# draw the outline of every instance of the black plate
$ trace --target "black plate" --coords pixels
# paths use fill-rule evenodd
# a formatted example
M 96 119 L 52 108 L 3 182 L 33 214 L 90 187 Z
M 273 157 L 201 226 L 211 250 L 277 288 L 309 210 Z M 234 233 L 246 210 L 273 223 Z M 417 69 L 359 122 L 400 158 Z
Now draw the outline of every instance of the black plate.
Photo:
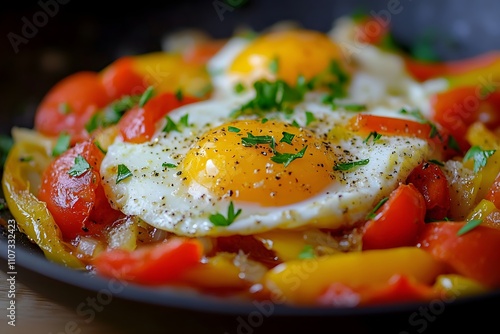
M 397 42 L 406 47 L 423 38 L 429 38 L 436 55 L 444 59 L 457 59 L 500 48 L 500 25 L 496 13 L 500 13 L 500 3 L 492 1 L 384 1 L 287 1 L 227 0 L 225 8 L 220 1 L 181 1 L 156 3 L 148 1 L 107 9 L 98 3 L 73 1 L 63 5 L 55 1 L 40 2 L 58 4 L 50 13 L 34 0 L 29 4 L 9 2 L 10 8 L 3 8 L 0 20 L 2 36 L 23 35 L 25 20 L 32 21 L 41 11 L 47 13 L 47 22 L 15 49 L 10 39 L 3 39 L 1 49 L 6 58 L 0 64 L 4 76 L 0 82 L 0 97 L 3 109 L 0 114 L 1 133 L 8 134 L 13 125 L 32 127 L 34 110 L 44 93 L 58 80 L 78 70 L 100 70 L 119 56 L 159 50 L 161 37 L 169 31 L 189 27 L 203 28 L 215 37 L 229 37 L 237 26 L 248 25 L 258 31 L 280 20 L 295 20 L 312 29 L 327 31 L 335 18 L 362 9 L 391 23 Z M 182 333 L 314 333 L 319 332 L 342 333 L 427 333 L 457 330 L 473 325 L 476 330 L 497 325 L 493 313 L 500 301 L 500 290 L 481 296 L 464 298 L 453 301 L 435 300 L 428 303 L 407 303 L 380 307 L 348 308 L 299 308 L 278 304 L 266 304 L 217 298 L 173 289 L 154 289 L 130 284 L 126 285 L 66 268 L 46 260 L 37 247 L 19 233 L 16 246 L 16 261 L 19 280 L 48 297 L 65 304 L 79 314 L 83 324 L 88 316 L 80 305 L 90 297 L 100 298 L 105 304 L 102 312 L 95 312 L 97 318 L 110 322 L 125 333 L 147 329 L 148 333 L 161 332 Z M 6 234 L 3 230 L 0 239 L 0 258 L 6 263 Z M 393 14 L 387 15 L 389 8 L 397 8 Z M 400 6 L 388 7 L 397 2 Z

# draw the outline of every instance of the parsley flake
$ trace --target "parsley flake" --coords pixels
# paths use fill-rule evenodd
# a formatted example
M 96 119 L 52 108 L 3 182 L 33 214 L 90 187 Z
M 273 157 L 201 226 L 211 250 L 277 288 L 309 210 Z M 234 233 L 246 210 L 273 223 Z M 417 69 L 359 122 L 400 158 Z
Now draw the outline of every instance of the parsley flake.
M 369 159 L 363 159 L 365 160 L 361 160 L 352 162 L 336 164 L 333 168 L 333 170 L 338 171 L 346 171 L 351 169 L 357 166 L 367 165 L 369 163 Z
M 316 119 L 313 113 L 309 111 L 305 111 L 306 119 L 306 126 L 307 126 L 311 123 L 316 120 Z
M 175 93 L 175 98 L 176 96 L 177 101 L 181 102 L 183 99 L 184 98 L 183 93 L 181 88 L 178 88 Z
M 313 249 L 312 245 L 305 245 L 301 251 L 298 256 L 299 259 L 310 259 L 315 257 L 314 247 Z
M 239 128 L 231 126 L 228 126 L 228 131 L 230 132 L 239 133 L 241 130 Z
M 151 98 L 154 94 L 154 88 L 153 86 L 149 86 L 140 97 L 139 99 L 138 106 L 142 108 Z
M 480 147 L 476 145 L 477 146 L 472 146 L 467 152 L 464 157 L 464 162 L 468 160 L 473 159 L 474 161 L 474 165 L 473 170 L 476 174 L 482 167 L 486 166 L 486 165 L 488 158 L 492 156 L 496 151 L 497 150 L 484 150 L 480 148 Z
M 58 109 L 58 110 L 61 114 L 66 115 L 70 114 L 72 111 L 72 109 L 68 102 L 63 102 L 59 104 Z
M 117 169 L 117 173 L 116 184 L 132 176 L 133 175 L 132 173 L 127 166 L 123 164 L 119 164 Z
M 245 91 L 245 86 L 240 82 L 238 83 L 234 86 L 234 91 L 238 94 L 239 94 Z
M 242 138 L 241 142 L 243 146 L 248 147 L 249 147 L 260 144 L 270 144 L 273 149 L 275 146 L 275 141 L 273 136 L 265 135 L 259 136 L 255 136 L 251 133 L 247 133 L 247 137 Z
M 283 142 L 292 145 L 292 141 L 295 136 L 295 135 L 290 133 L 284 132 L 282 132 L 283 136 L 280 142 Z
M 363 143 L 367 143 L 371 140 L 369 139 L 373 139 L 373 142 L 375 142 L 379 140 L 382 136 L 382 135 L 375 131 L 372 131 L 363 141 Z
M 231 201 L 228 208 L 227 218 L 223 215 L 220 213 L 213 214 L 209 216 L 209 220 L 211 221 L 213 225 L 218 226 L 230 226 L 241 213 L 243 211 L 239 208 L 236 213 L 234 210 L 234 205 L 232 201 Z
M 79 154 L 75 157 L 74 162 L 74 164 L 70 169 L 68 172 L 70 175 L 75 177 L 79 176 L 83 174 L 91 168 L 90 164 L 88 162 L 84 157 Z
M 378 202 L 376 206 L 366 215 L 365 220 L 369 220 L 374 218 L 376 217 L 376 213 L 382 206 L 385 203 L 389 200 L 389 197 L 386 197 L 384 198 Z
M 177 165 L 172 163 L 162 163 L 162 167 L 167 168 L 177 168 Z
M 276 57 L 272 59 L 269 64 L 269 70 L 270 70 L 272 74 L 277 74 L 279 70 L 279 59 Z
M 58 138 L 56 143 L 54 147 L 53 146 L 52 155 L 53 157 L 57 157 L 63 153 L 69 148 L 71 136 L 69 134 L 65 133 L 61 133 Z
M 463 235 L 468 232 L 472 230 L 478 226 L 482 223 L 482 220 L 480 219 L 474 219 L 476 220 L 471 220 L 469 221 L 457 231 L 457 236 L 459 236 Z
M 292 162 L 297 159 L 303 157 L 308 146 L 305 146 L 304 148 L 295 154 L 287 153 L 280 153 L 275 151 L 275 155 L 270 159 L 274 162 L 282 164 L 286 167 Z

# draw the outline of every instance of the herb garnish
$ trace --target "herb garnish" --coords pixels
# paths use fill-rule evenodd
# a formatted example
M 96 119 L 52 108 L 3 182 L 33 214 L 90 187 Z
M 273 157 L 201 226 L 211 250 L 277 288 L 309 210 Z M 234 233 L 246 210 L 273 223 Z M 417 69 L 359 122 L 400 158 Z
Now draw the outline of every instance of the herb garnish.
M 316 120 L 315 116 L 312 112 L 308 111 L 305 111 L 306 119 L 306 126 L 307 126 L 312 122 Z
M 234 211 L 234 206 L 232 201 L 231 201 L 228 208 L 227 218 L 222 215 L 222 214 L 218 213 L 210 215 L 209 218 L 213 225 L 218 226 L 228 226 L 232 224 L 238 216 L 239 215 L 241 214 L 242 210 L 240 209 L 239 208 L 237 212 Z
M 313 249 L 312 245 L 305 245 L 301 251 L 298 256 L 299 259 L 310 259 L 315 257 L 314 247 Z
M 139 99 L 138 106 L 142 108 L 151 98 L 154 94 L 154 88 L 153 86 L 149 86 L 143 93 L 140 97 Z
M 58 138 L 56 143 L 54 147 L 53 146 L 52 155 L 54 157 L 56 157 L 60 155 L 68 149 L 70 145 L 70 141 L 71 137 L 69 134 L 65 133 L 61 133 Z
M 176 165 L 172 163 L 162 163 L 162 167 L 167 168 L 177 168 L 177 165 Z
M 473 171 L 476 173 L 483 167 L 486 165 L 488 158 L 492 156 L 496 151 L 497 150 L 484 150 L 479 147 L 480 146 L 475 145 L 470 148 L 465 155 L 463 160 L 466 161 L 472 159 L 474 160 L 474 164 Z
M 282 164 L 286 167 L 292 162 L 296 159 L 301 158 L 303 157 L 308 146 L 307 145 L 304 147 L 298 152 L 294 154 L 290 153 L 280 153 L 276 151 L 274 151 L 274 156 L 270 159 L 274 162 Z
M 476 220 L 471 220 L 469 221 L 457 231 L 457 236 L 459 236 L 463 235 L 468 232 L 480 225 L 482 222 L 482 220 L 480 219 L 474 219 Z
M 184 115 L 180 118 L 178 123 L 176 123 L 168 116 L 166 116 L 167 122 L 165 126 L 162 131 L 168 133 L 172 132 L 173 131 L 180 132 L 180 127 L 188 127 L 188 118 L 189 114 L 185 114 L 187 115 Z
M 335 165 L 333 168 L 333 170 L 338 171 L 346 171 L 353 168 L 357 166 L 367 165 L 369 163 L 369 159 L 366 159 L 362 160 L 351 162 L 336 164 Z
M 363 141 L 363 143 L 367 143 L 369 142 L 372 137 L 374 142 L 378 141 L 381 137 L 382 135 L 375 131 L 372 131 Z
M 231 126 L 228 126 L 228 131 L 231 132 L 237 133 L 241 131 L 239 128 Z
M 117 173 L 116 184 L 132 176 L 133 175 L 132 173 L 127 166 L 123 164 L 119 164 L 117 169 Z
M 389 200 L 389 197 L 386 197 L 384 198 L 378 202 L 376 206 L 366 215 L 365 220 L 369 220 L 375 218 L 376 216 L 376 212 L 381 208 L 383 204 Z
M 84 157 L 79 154 L 75 157 L 74 162 L 74 164 L 70 169 L 68 172 L 70 175 L 76 177 L 81 175 L 91 168 L 90 164 L 88 162 Z
M 283 136 L 280 142 L 283 142 L 292 145 L 292 141 L 295 136 L 295 135 L 290 133 L 284 132 L 282 132 Z

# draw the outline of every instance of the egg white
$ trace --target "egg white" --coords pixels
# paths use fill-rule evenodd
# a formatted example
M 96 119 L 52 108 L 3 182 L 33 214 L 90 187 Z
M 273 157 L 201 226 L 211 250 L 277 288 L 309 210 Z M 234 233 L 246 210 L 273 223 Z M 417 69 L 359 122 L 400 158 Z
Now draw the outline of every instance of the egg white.
M 290 229 L 316 227 L 333 229 L 352 226 L 365 219 L 366 214 L 383 198 L 388 196 L 408 175 L 414 167 L 424 160 L 437 157 L 427 141 L 417 138 L 393 136 L 384 136 L 376 142 L 364 142 L 365 138 L 350 135 L 346 137 L 332 135 L 332 129 L 341 127 L 355 114 L 341 109 L 337 110 L 321 102 L 323 93 L 311 92 L 295 107 L 292 116 L 279 111 L 267 113 L 266 118 L 279 120 L 289 123 L 295 121 L 320 137 L 331 138 L 338 163 L 369 159 L 369 163 L 344 172 L 334 171 L 336 181 L 315 196 L 301 202 L 279 207 L 264 207 L 254 203 L 234 201 L 235 210 L 241 209 L 241 213 L 230 226 L 214 226 L 209 218 L 213 213 L 227 214 L 229 199 L 219 197 L 196 183 L 187 184 L 183 179 L 181 167 L 171 168 L 165 164 L 181 166 L 185 156 L 204 133 L 231 120 L 230 113 L 255 96 L 252 88 L 236 95 L 234 86 L 240 79 L 226 72 L 227 67 L 241 50 L 247 46 L 250 41 L 236 36 L 207 64 L 213 80 L 214 92 L 210 100 L 184 106 L 169 113 L 169 117 L 176 122 L 187 114 L 189 127 L 168 133 L 161 132 L 164 124 L 159 124 L 157 133 L 150 142 L 139 144 L 125 143 L 119 138 L 110 146 L 101 166 L 102 181 L 108 198 L 114 207 L 129 215 L 138 217 L 154 227 L 185 236 L 218 236 L 236 234 L 252 234 L 275 229 Z M 399 60 L 371 48 L 370 57 L 358 54 L 360 69 L 352 78 L 347 98 L 338 101 L 340 105 L 344 103 L 363 103 L 368 108 L 364 113 L 393 117 L 412 119 L 409 115 L 399 113 L 400 108 L 427 108 L 428 96 L 442 84 L 429 85 L 417 83 L 406 74 Z M 122 182 L 116 183 L 116 167 L 122 163 L 130 169 L 133 175 Z M 307 125 L 306 111 L 313 113 L 316 120 Z M 388 70 L 391 80 L 384 79 L 388 74 Z

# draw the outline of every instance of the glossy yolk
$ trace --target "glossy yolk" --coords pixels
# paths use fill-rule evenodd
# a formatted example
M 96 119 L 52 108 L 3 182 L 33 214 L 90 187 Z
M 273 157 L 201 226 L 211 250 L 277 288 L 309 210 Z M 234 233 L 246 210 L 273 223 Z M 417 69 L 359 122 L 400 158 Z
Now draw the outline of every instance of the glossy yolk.
M 218 197 L 228 197 L 236 201 L 244 201 L 266 206 L 280 206 L 296 203 L 307 199 L 322 191 L 334 181 L 333 171 L 334 155 L 332 148 L 310 131 L 277 121 L 241 120 L 228 123 L 211 130 L 202 136 L 198 142 L 188 153 L 184 161 L 183 176 L 189 187 L 202 187 Z M 273 137 L 275 142 L 274 152 L 270 143 L 263 143 L 250 146 L 244 146 L 244 139 L 253 136 L 259 137 L 264 136 Z M 278 154 L 295 155 L 302 151 L 304 156 L 295 159 L 287 164 L 273 161 Z M 289 138 L 293 139 L 281 141 L 284 137 Z
M 254 76 L 271 78 L 275 76 L 286 81 L 289 85 L 296 85 L 297 79 L 301 74 L 307 81 L 325 71 L 333 60 L 339 61 L 341 65 L 345 65 L 343 59 L 340 47 L 336 44 L 325 34 L 320 32 L 307 30 L 290 30 L 288 31 L 278 31 L 262 35 L 256 39 L 236 57 L 229 68 L 229 72 L 243 77 Z M 272 72 L 277 69 L 275 73 Z

